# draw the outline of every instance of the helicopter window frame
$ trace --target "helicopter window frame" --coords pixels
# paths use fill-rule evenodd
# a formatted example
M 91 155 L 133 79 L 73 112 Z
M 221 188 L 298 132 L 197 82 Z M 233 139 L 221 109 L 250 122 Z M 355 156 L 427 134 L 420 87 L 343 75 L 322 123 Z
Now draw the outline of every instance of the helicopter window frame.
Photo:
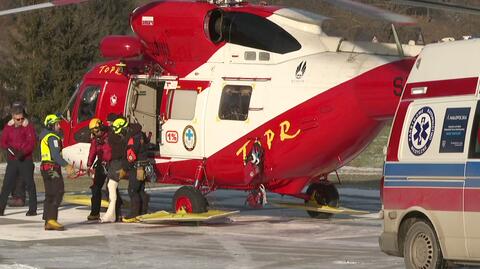
M 240 121 L 245 121 L 248 119 L 250 103 L 253 90 L 253 87 L 249 85 L 225 85 L 222 91 L 219 106 L 218 116 L 221 120 Z
M 239 12 L 227 12 L 222 18 L 221 16 L 222 22 L 221 37 L 227 42 L 234 44 L 262 50 L 280 54 L 284 54 L 300 50 L 302 47 L 298 40 L 283 28 L 266 18 L 254 14 Z
M 102 87 L 99 85 L 86 85 L 83 90 L 79 103 L 77 111 L 77 123 L 83 122 L 89 120 L 95 116 L 97 108 L 99 98 Z M 85 102 L 86 98 L 90 99 L 93 97 L 95 99 Z
M 179 120 L 191 120 L 195 117 L 195 113 L 198 94 L 197 90 L 193 89 L 174 89 L 168 91 L 167 103 L 167 107 L 168 119 Z
M 79 94 L 80 90 L 80 85 L 84 84 L 82 83 L 77 83 L 74 91 L 67 104 L 64 109 L 63 113 L 62 114 L 63 118 L 69 121 L 72 119 L 72 114 L 74 110 L 78 94 Z

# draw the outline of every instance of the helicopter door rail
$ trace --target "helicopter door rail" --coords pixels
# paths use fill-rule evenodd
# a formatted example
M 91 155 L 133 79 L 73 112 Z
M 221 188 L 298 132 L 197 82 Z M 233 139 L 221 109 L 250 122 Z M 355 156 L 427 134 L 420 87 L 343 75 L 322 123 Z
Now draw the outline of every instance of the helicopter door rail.
M 256 78 L 238 77 L 223 77 L 221 78 L 225 81 L 257 81 L 262 82 L 267 81 L 271 81 L 271 78 Z

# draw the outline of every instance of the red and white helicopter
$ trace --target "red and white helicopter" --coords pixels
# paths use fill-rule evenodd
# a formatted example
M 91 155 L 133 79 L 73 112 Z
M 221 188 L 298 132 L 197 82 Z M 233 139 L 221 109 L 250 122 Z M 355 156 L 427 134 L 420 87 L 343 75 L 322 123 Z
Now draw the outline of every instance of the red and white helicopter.
M 373 139 L 395 112 L 404 83 L 422 46 L 361 42 L 350 42 L 338 37 L 327 36 L 322 30 L 321 26 L 326 17 L 297 9 L 263 5 L 254 5 L 239 1 L 155 1 L 133 10 L 130 19 L 134 36 L 109 36 L 103 39 L 100 48 L 103 56 L 114 60 L 97 65 L 87 73 L 69 103 L 62 124 L 64 135 L 64 156 L 81 167 L 86 161 L 89 145 L 88 122 L 93 116 L 105 120 L 109 113 L 122 113 L 131 121 L 139 122 L 157 145 L 155 157 L 158 182 L 186 185 L 176 192 L 173 201 L 173 210 L 183 207 L 190 212 L 201 212 L 207 210 L 204 195 L 219 188 L 249 191 L 248 202 L 252 205 L 262 204 L 266 191 L 293 196 L 318 205 L 338 206 L 339 196 L 335 186 L 327 180 L 327 175 L 341 167 L 357 156 Z M 84 1 L 52 1 L 51 5 L 76 3 Z M 311 217 L 324 217 L 329 215 L 309 210 Z

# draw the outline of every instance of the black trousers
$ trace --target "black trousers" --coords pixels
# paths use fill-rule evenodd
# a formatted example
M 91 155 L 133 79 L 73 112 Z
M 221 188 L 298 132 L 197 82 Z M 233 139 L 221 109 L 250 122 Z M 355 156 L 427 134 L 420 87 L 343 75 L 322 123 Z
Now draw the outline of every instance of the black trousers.
M 4 211 L 7 204 L 8 197 L 15 187 L 16 182 L 18 177 L 23 178 L 25 181 L 29 197 L 29 211 L 37 211 L 37 200 L 36 187 L 33 176 L 34 165 L 32 160 L 26 160 L 22 161 L 16 160 L 8 160 L 3 184 L 0 196 L 0 210 Z
M 100 214 L 102 195 L 102 188 L 105 183 L 107 175 L 106 170 L 106 169 L 103 165 L 99 164 L 95 166 L 95 172 L 93 180 L 93 184 L 90 187 L 92 193 L 91 202 L 91 211 L 90 215 L 98 215 Z
M 18 177 L 16 180 L 15 186 L 14 189 L 11 194 L 13 198 L 19 198 L 23 200 L 24 202 L 26 199 L 26 184 L 22 177 Z
M 50 170 L 42 170 L 41 172 L 44 182 L 45 189 L 45 193 L 44 210 L 43 217 L 45 221 L 58 219 L 58 209 L 63 199 L 64 191 L 64 184 L 63 177 L 61 173 L 61 169 L 59 166 L 55 168 Z
M 141 181 L 137 180 L 136 168 L 131 168 L 128 172 L 129 179 L 128 192 L 130 199 L 130 213 L 128 217 L 131 218 L 147 213 L 148 207 L 148 195 L 145 191 L 145 181 Z

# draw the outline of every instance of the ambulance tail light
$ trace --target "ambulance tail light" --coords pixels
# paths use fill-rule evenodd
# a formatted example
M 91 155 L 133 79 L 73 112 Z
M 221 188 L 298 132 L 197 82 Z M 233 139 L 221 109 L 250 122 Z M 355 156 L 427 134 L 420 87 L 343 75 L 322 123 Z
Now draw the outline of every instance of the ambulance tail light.
M 113 35 L 105 37 L 100 44 L 100 49 L 101 53 L 104 58 L 129 58 L 136 57 L 142 55 L 143 51 L 143 47 L 140 41 L 137 37 L 132 36 Z

